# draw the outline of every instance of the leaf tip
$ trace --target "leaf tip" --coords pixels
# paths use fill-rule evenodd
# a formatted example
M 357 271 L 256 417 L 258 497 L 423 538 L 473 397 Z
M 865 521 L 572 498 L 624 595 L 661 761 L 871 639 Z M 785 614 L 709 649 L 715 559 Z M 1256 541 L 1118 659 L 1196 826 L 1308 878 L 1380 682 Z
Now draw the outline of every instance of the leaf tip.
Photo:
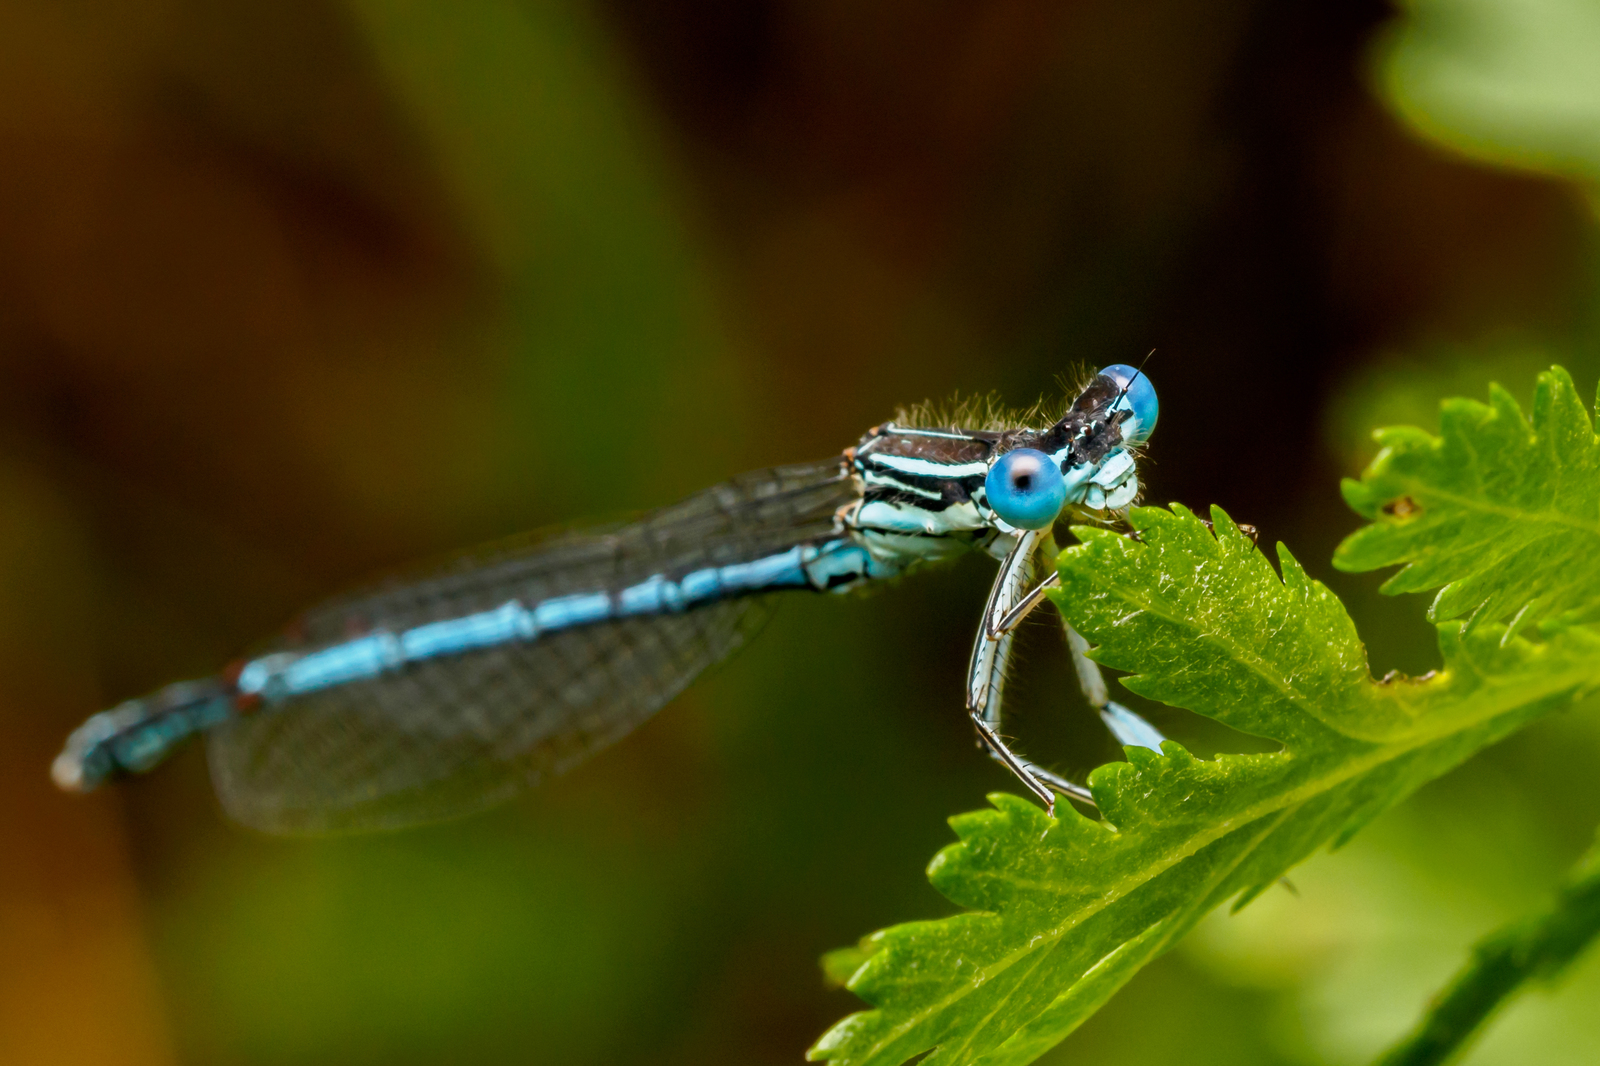
M 851 980 L 877 951 L 882 944 L 872 942 L 870 938 L 856 945 L 836 949 L 826 952 L 820 960 L 826 986 L 834 988 L 848 988 Z
M 807 1062 L 830 1061 L 842 1057 L 847 1047 L 870 1026 L 877 1012 L 863 1011 L 848 1015 L 827 1030 L 804 1054 Z
M 1034 802 L 1012 793 L 994 792 L 985 796 L 999 815 L 1025 829 L 1042 831 L 1049 828 L 1056 821 Z M 989 814 L 991 819 L 995 818 L 993 812 L 981 812 Z
M 1370 519 L 1375 517 L 1377 506 L 1370 488 L 1363 480 L 1345 477 L 1340 480 L 1340 492 L 1347 505 L 1363 517 Z

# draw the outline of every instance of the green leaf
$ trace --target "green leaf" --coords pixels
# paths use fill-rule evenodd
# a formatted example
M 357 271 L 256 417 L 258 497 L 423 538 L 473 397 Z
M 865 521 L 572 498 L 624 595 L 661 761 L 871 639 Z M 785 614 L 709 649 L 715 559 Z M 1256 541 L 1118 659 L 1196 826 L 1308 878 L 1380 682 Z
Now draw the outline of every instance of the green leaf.
M 1057 1043 L 1213 907 L 1235 896 L 1241 905 L 1319 847 L 1340 842 L 1393 803 L 1482 748 L 1600 683 L 1600 630 L 1572 624 L 1533 643 L 1488 620 L 1437 625 L 1444 668 L 1426 678 L 1373 680 L 1353 624 L 1337 599 L 1278 546 L 1282 576 L 1220 510 L 1213 510 L 1215 532 L 1183 507 L 1134 511 L 1139 540 L 1094 527 L 1075 530 L 1083 542 L 1060 555 L 1061 593 L 1054 599 L 1068 621 L 1096 645 L 1095 660 L 1130 673 L 1123 683 L 1138 693 L 1214 717 L 1234 728 L 1281 742 L 1282 751 L 1199 760 L 1169 740 L 1161 753 L 1127 748 L 1128 762 L 1101 766 L 1089 778 L 1103 821 L 1066 809 L 1058 820 L 1013 795 L 991 795 L 992 809 L 953 818 L 959 841 L 935 856 L 928 877 L 965 912 L 944 919 L 896 926 L 862 940 L 856 956 L 834 956 L 833 969 L 858 961 L 846 985 L 877 1008 L 848 1017 L 823 1036 L 809 1055 L 838 1063 L 896 1066 L 933 1048 L 928 1065 L 1026 1063 Z M 1530 453 L 1568 470 L 1554 443 L 1593 446 L 1586 416 L 1565 406 L 1571 384 L 1558 372 L 1541 383 L 1540 419 L 1559 434 L 1535 432 L 1502 400 L 1475 420 L 1506 447 L 1493 452 L 1441 446 L 1431 468 L 1447 485 L 1467 476 L 1498 488 L 1525 472 Z M 1474 522 L 1440 522 L 1428 544 L 1455 565 L 1433 572 L 1457 580 L 1506 564 L 1481 561 L 1503 546 Z M 1546 551 L 1545 570 L 1522 571 L 1552 590 L 1576 583 L 1592 598 L 1600 578 L 1579 555 Z M 1577 486 L 1554 472 L 1544 482 L 1563 507 L 1595 506 L 1600 479 Z M 1394 439 L 1421 455 L 1429 437 L 1401 432 Z M 1434 497 L 1418 494 L 1425 523 Z
M 1600 934 L 1600 842 L 1596 843 L 1565 879 L 1552 905 L 1544 912 L 1516 922 L 1491 934 L 1474 947 L 1471 959 L 1436 999 L 1415 1030 L 1380 1059 L 1377 1066 L 1434 1066 L 1448 1061 L 1475 1036 L 1485 1022 L 1532 980 L 1554 981 Z
M 1354 533 L 1337 549 L 1333 563 L 1342 570 L 1363 571 L 1398 564 L 1405 567 L 1382 587 L 1388 593 L 1412 592 L 1443 586 L 1429 611 L 1434 622 L 1471 616 L 1473 624 L 1512 619 L 1512 628 L 1547 618 L 1557 622 L 1594 621 L 1600 600 L 1600 444 L 1567 373 L 1558 367 L 1539 376 L 1531 425 L 1507 391 L 1492 385 L 1489 406 L 1461 398 L 1442 404 L 1440 437 L 1409 427 L 1385 429 L 1376 435 L 1383 449 L 1358 481 L 1344 482 L 1345 500 L 1373 524 Z

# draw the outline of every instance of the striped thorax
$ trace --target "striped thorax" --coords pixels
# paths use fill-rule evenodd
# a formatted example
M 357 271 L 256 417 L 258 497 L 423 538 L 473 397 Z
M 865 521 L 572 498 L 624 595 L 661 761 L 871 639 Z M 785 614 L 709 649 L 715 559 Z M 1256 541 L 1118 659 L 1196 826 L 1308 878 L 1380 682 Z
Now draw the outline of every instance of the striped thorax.
M 1079 395 L 1065 416 L 1047 428 L 975 429 L 906 426 L 890 423 L 871 429 L 858 445 L 846 452 L 846 462 L 858 483 L 861 499 L 844 510 L 840 518 L 854 540 L 884 568 L 898 571 L 918 561 L 941 559 L 975 547 L 1001 559 L 1015 546 L 1021 528 L 1004 517 L 1005 506 L 991 497 L 991 474 L 1004 456 L 1024 448 L 1043 453 L 1061 477 L 1063 512 L 1079 518 L 1103 518 L 1107 512 L 1123 512 L 1139 495 L 1135 450 L 1154 423 L 1154 410 L 1137 411 L 1128 379 L 1103 371 Z

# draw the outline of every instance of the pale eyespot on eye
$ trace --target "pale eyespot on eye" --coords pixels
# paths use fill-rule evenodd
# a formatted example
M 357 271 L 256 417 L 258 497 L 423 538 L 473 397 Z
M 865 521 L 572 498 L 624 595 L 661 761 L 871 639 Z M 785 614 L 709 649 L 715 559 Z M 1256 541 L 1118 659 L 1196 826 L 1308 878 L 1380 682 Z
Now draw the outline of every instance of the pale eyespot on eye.
M 1114 364 L 1101 369 L 1098 374 L 1113 379 L 1123 391 L 1123 395 L 1114 405 L 1113 409 L 1132 411 L 1131 417 L 1122 423 L 1123 440 L 1132 444 L 1141 444 L 1148 440 L 1159 416 L 1159 404 L 1153 385 L 1143 372 L 1124 364 Z
M 986 476 L 985 489 L 989 505 L 1000 518 L 1019 529 L 1047 529 L 1053 524 L 1065 503 L 1066 485 L 1059 469 L 1048 455 L 1035 449 L 1019 448 L 1005 454 L 994 463 Z

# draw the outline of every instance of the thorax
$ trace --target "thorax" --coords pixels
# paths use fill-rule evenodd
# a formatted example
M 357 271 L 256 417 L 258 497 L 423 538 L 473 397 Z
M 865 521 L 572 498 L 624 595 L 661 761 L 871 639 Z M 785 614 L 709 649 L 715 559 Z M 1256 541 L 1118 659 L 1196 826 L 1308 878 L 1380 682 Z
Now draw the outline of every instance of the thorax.
M 1015 539 L 996 527 L 993 514 L 984 503 L 984 483 L 992 453 L 1006 446 L 1005 433 L 909 428 L 890 425 L 873 428 L 845 456 L 858 485 L 861 498 L 842 515 L 854 538 L 878 559 L 911 562 L 946 558 L 976 547 L 1002 557 Z

